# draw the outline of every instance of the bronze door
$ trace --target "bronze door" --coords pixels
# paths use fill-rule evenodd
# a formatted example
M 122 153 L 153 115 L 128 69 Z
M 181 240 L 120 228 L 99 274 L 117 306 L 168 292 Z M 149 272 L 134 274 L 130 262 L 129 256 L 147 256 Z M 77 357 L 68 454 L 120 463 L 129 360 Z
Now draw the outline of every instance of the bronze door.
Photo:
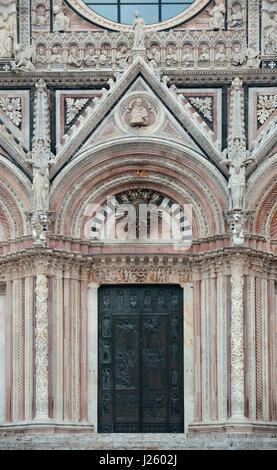
M 183 302 L 182 289 L 178 286 L 127 285 L 129 286 L 102 286 L 99 291 L 99 425 L 99 432 L 145 432 L 184 432 L 183 409 Z

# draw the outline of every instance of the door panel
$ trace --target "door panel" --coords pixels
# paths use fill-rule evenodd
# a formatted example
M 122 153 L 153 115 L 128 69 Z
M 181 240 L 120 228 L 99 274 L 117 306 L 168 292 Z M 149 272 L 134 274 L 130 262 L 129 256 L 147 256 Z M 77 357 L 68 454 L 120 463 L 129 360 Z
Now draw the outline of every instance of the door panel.
M 99 295 L 99 432 L 183 432 L 183 317 L 182 289 L 178 286 L 109 286 L 100 288 Z

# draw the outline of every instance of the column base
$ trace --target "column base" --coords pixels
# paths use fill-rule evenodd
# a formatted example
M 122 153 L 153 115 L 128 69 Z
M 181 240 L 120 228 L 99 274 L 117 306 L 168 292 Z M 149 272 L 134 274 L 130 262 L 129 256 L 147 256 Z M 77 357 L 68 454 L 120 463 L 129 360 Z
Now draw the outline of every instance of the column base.
M 15 433 L 29 433 L 31 432 L 42 433 L 91 433 L 95 431 L 94 425 L 87 423 L 75 423 L 57 422 L 48 420 L 48 422 L 41 420 L 41 422 L 38 419 L 28 422 L 13 423 L 0 425 L 0 432 Z
M 188 434 L 205 433 L 240 433 L 244 434 L 263 433 L 270 433 L 277 436 L 277 421 L 272 422 L 252 421 L 247 421 L 247 419 L 244 421 L 236 421 L 232 420 L 224 422 L 199 423 L 195 423 L 188 426 Z

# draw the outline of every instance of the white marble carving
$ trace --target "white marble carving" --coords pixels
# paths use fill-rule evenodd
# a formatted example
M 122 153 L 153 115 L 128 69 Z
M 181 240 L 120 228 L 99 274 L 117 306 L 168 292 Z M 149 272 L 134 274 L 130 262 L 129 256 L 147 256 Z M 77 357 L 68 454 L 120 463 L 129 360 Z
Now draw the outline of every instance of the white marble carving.
M 78 99 L 70 98 L 66 98 L 66 122 L 67 124 L 71 124 L 71 123 L 79 113 L 86 105 L 89 101 L 89 99 L 85 98 L 76 98 Z
M 226 11 L 225 2 L 224 0 L 215 0 L 215 4 L 213 7 L 209 12 L 209 13 L 211 17 L 210 24 L 210 28 L 213 30 L 223 30 L 225 26 L 225 15 Z
M 22 113 L 21 98 L 4 97 L 0 97 L 0 107 L 11 121 L 12 121 L 15 126 L 20 127 L 22 119 Z
M 35 361 L 36 371 L 35 375 L 36 397 L 36 419 L 47 419 L 49 415 L 48 406 L 48 307 L 48 280 L 46 276 L 42 274 L 38 274 L 36 278 L 36 307 L 35 322 L 36 320 L 35 329 Z
M 54 23 L 53 28 L 55 32 L 66 32 L 70 30 L 70 20 L 66 13 L 67 13 L 63 0 L 57 0 L 56 3 L 53 8 L 54 18 Z
M 264 124 L 272 114 L 273 112 L 277 110 L 277 95 L 270 95 L 266 94 L 262 95 L 262 94 L 258 96 L 257 109 L 257 117 L 258 121 L 260 124 Z
M 213 121 L 212 108 L 213 102 L 212 97 L 188 97 L 189 102 L 198 110 L 201 115 L 209 121 L 211 122 Z

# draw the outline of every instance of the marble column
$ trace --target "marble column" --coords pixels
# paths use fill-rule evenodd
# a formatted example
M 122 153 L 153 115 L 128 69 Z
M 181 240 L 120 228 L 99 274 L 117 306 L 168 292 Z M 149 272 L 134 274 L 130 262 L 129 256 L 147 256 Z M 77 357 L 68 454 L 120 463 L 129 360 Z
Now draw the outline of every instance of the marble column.
M 231 421 L 238 422 L 246 420 L 244 408 L 245 404 L 244 393 L 244 328 L 243 305 L 244 281 L 243 262 L 236 260 L 231 263 L 231 284 L 232 288 L 231 295 Z
M 194 417 L 194 343 L 194 339 L 193 316 L 194 312 L 193 291 L 193 284 L 189 283 L 182 285 L 184 298 L 184 372 L 184 414 L 185 432 L 187 432 L 189 425 L 193 423 Z
M 5 422 L 6 414 L 5 402 L 6 400 L 5 392 L 6 382 L 5 378 L 6 370 L 5 364 L 6 360 L 5 347 L 5 326 L 6 316 L 5 318 L 6 310 L 6 299 L 5 284 L 0 284 L 0 425 Z
M 88 284 L 88 314 L 87 325 L 88 331 L 87 335 L 88 347 L 88 422 L 93 425 L 96 432 L 98 428 L 98 293 L 99 285 L 95 284 Z
M 48 297 L 48 280 L 46 274 L 37 274 L 35 291 L 36 295 L 35 329 L 35 398 L 36 412 L 35 419 L 40 421 L 49 420 L 49 393 L 48 389 L 49 385 L 48 374 Z

